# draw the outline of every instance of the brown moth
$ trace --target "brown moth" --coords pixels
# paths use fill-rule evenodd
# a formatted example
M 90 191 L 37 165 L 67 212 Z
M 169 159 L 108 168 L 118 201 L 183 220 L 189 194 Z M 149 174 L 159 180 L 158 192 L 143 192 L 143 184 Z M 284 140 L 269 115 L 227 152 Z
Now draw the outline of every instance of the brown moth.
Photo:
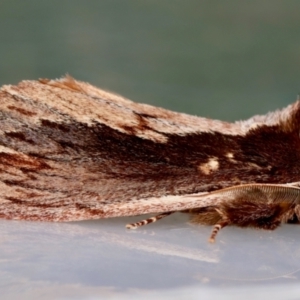
M 300 219 L 300 141 L 300 101 L 284 109 L 262 116 L 255 116 L 249 120 L 230 123 L 187 115 L 144 104 L 135 103 L 122 97 L 99 89 L 91 85 L 67 76 L 58 80 L 23 81 L 16 86 L 4 85 L 0 91 L 0 218 L 45 221 L 70 221 L 145 214 L 150 213 L 161 213 L 157 216 L 126 227 L 133 228 L 155 221 L 176 211 L 191 213 L 195 223 L 215 225 L 209 241 L 213 241 L 219 229 L 227 225 L 248 226 L 265 229 L 275 229 L 282 222 L 298 223 Z

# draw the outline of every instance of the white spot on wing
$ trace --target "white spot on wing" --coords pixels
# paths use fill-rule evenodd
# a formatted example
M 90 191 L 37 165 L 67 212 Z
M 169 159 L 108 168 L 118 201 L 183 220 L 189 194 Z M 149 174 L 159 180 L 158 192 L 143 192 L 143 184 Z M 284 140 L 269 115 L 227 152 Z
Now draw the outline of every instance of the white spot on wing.
M 226 157 L 231 159 L 234 158 L 234 154 L 230 152 L 226 154 Z
M 210 173 L 219 169 L 219 163 L 218 158 L 214 157 L 212 158 L 210 158 L 207 163 L 204 163 L 199 166 L 199 170 L 206 175 L 209 175 Z
M 230 162 L 234 163 L 238 162 L 234 159 L 234 154 L 230 152 L 228 152 L 225 156 L 227 157 Z

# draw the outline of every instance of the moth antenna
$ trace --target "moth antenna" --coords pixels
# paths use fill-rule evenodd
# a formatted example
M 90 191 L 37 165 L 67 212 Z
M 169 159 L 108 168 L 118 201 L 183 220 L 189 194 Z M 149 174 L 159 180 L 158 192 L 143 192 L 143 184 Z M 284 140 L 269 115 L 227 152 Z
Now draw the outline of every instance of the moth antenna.
M 161 214 L 160 214 L 150 218 L 143 220 L 140 221 L 135 223 L 129 224 L 126 225 L 126 228 L 129 229 L 136 229 L 138 227 L 152 223 L 157 221 L 165 217 L 170 215 L 171 214 L 175 212 L 166 212 Z
M 215 238 L 218 233 L 220 230 L 221 229 L 225 227 L 229 224 L 229 220 L 227 219 L 223 219 L 216 224 L 214 226 L 210 237 L 209 240 L 210 243 L 214 243 L 215 242 Z

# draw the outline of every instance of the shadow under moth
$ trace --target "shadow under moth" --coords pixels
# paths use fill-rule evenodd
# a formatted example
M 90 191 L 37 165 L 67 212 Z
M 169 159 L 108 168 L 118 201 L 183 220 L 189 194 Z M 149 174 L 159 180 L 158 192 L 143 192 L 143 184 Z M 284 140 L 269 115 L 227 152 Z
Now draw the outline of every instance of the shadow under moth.
M 300 215 L 300 101 L 283 109 L 261 116 L 255 116 L 245 121 L 230 123 L 187 115 L 148 105 L 136 103 L 67 76 L 58 80 L 21 81 L 18 85 L 4 85 L 0 91 L 0 217 L 8 219 L 47 221 L 69 221 L 157 213 L 155 217 L 126 226 L 133 228 L 153 222 L 177 211 L 190 213 L 194 223 L 214 225 L 210 239 L 211 243 L 220 229 L 228 225 L 233 225 L 273 230 L 283 222 L 299 223 Z

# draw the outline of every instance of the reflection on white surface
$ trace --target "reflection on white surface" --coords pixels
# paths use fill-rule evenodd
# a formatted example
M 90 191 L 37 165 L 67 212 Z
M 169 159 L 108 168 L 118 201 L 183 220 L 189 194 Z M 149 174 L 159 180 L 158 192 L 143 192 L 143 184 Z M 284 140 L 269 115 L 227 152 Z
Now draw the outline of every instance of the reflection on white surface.
M 186 215 L 176 214 L 159 222 L 137 230 L 125 230 L 125 224 L 140 218 L 123 218 L 71 223 L 43 223 L 0 220 L 0 273 L 1 299 L 17 299 L 21 294 L 23 300 L 39 296 L 45 299 L 59 298 L 88 299 L 110 296 L 123 297 L 152 293 L 163 292 L 166 296 L 180 290 L 179 294 L 198 291 L 202 295 L 218 295 L 225 298 L 223 290 L 234 291 L 262 289 L 266 288 L 270 292 L 269 286 L 292 290 L 289 286 L 299 282 L 300 256 L 299 225 L 286 225 L 273 232 L 229 227 L 221 231 L 214 245 L 207 243 L 211 227 L 188 225 Z

